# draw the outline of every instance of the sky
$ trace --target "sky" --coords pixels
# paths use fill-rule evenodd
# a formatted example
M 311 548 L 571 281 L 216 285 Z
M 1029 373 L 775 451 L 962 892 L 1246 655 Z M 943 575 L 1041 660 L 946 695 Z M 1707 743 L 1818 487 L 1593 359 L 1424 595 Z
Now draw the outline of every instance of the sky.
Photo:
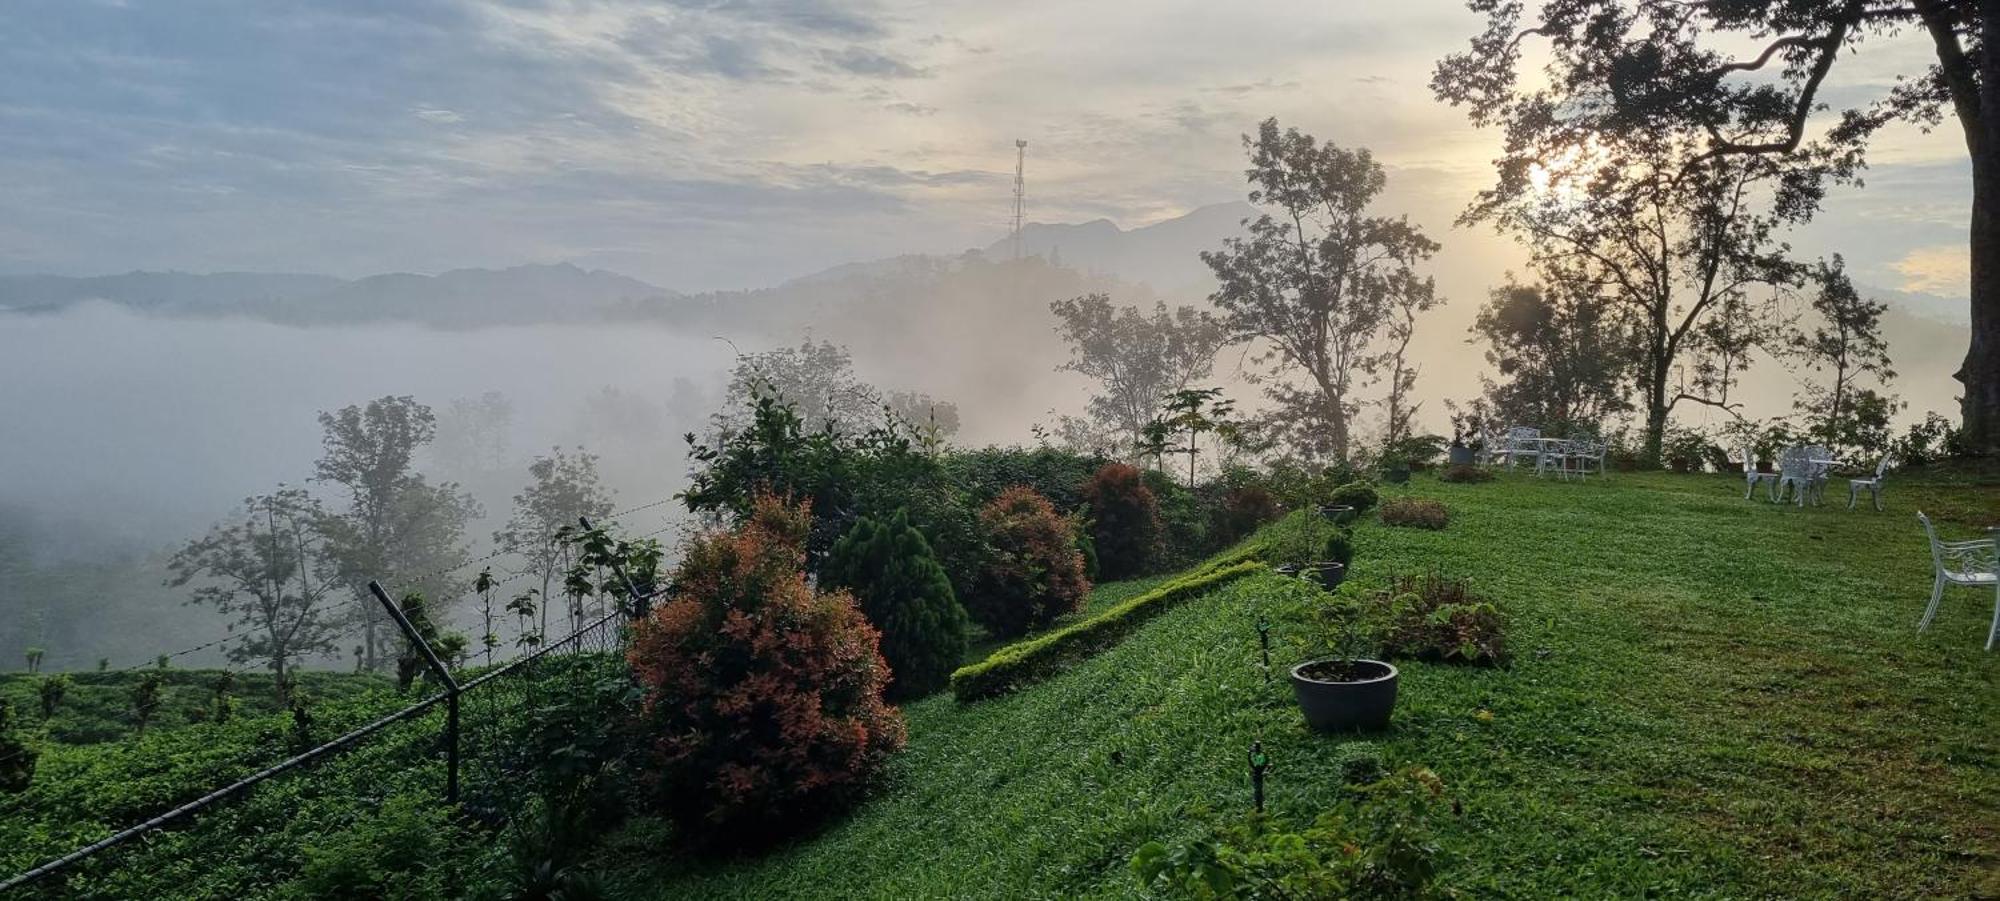
M 1435 262 L 1446 294 L 1482 294 L 1521 254 L 1491 233 L 1451 227 L 1473 192 L 1487 184 L 1499 139 L 1433 99 L 1426 84 L 1436 59 L 1463 46 L 1481 24 L 1458 0 L 1084 3 L 1050 0 L 968 3 L 849 0 L 519 0 L 505 3 L 462 0 L 11 0 L 0 16 L 0 271 L 99 274 L 135 269 L 305 271 L 344 276 L 564 261 L 623 272 L 678 291 L 759 287 L 849 261 L 986 246 L 1007 229 L 1016 138 L 1028 140 L 1028 218 L 1051 223 L 1106 218 L 1130 228 L 1243 195 L 1241 136 L 1267 115 L 1343 145 L 1368 147 L 1390 168 L 1386 210 L 1407 213 L 1445 245 Z M 1865 189 L 1842 189 L 1794 243 L 1806 254 L 1844 252 L 1859 282 L 1962 298 L 1969 175 L 1962 143 L 1950 125 L 1932 135 L 1897 127 L 1878 141 Z M 1923 36 L 1906 33 L 1842 61 L 1826 89 L 1831 99 L 1875 96 L 1927 60 Z

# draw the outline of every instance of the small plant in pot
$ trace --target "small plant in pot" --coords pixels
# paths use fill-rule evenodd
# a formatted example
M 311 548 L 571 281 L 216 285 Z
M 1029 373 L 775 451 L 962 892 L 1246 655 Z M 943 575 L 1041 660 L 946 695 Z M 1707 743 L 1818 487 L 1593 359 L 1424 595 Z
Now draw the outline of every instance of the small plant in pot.
M 1345 527 L 1326 522 L 1323 517 L 1306 514 L 1302 510 L 1276 530 L 1266 547 L 1265 558 L 1281 574 L 1312 579 L 1329 591 L 1338 587 L 1344 579 L 1352 556 L 1351 532 Z
M 1358 611 L 1351 605 L 1342 605 L 1334 615 L 1335 653 L 1295 665 L 1289 672 L 1294 695 L 1308 725 L 1317 732 L 1340 732 L 1385 729 L 1389 724 L 1397 696 L 1399 673 L 1392 664 L 1366 656 L 1374 649 Z

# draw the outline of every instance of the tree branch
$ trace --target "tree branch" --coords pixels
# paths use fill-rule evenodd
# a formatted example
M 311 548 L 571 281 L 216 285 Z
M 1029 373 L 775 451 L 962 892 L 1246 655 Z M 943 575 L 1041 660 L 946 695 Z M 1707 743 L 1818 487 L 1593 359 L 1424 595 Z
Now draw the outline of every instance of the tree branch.
M 1806 124 L 1814 105 L 1817 91 L 1828 74 L 1849 31 L 1862 12 L 1862 0 L 1850 0 L 1846 8 L 1836 20 L 1832 31 L 1825 37 L 1808 41 L 1802 38 L 1786 38 L 1775 43 L 1766 49 L 1755 65 L 1729 64 L 1717 70 L 1718 76 L 1725 74 L 1733 67 L 1754 69 L 1761 66 L 1771 53 L 1788 43 L 1801 46 L 1818 46 L 1819 51 L 1786 124 L 1785 140 L 1759 143 L 1743 143 L 1725 140 L 1713 145 L 1710 150 L 1695 157 L 1688 165 L 1698 164 L 1708 159 L 1731 155 L 1759 155 L 1771 153 L 1789 153 L 1797 149 L 1803 138 Z

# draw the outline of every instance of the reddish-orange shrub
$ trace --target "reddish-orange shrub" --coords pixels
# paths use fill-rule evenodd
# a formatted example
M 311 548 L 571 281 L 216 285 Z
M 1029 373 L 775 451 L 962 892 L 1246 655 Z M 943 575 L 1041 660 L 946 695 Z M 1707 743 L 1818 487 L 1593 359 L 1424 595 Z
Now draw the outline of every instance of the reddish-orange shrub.
M 889 672 L 878 649 L 879 637 L 847 592 L 815 593 L 803 573 L 810 509 L 765 496 L 755 499 L 751 516 L 737 531 L 693 539 L 674 577 L 672 597 L 637 627 L 627 657 L 645 694 L 641 713 L 652 756 L 645 767 L 661 807 L 698 840 L 749 843 L 787 832 L 847 802 L 906 737 L 900 713 L 881 698 Z
M 1077 546 L 1077 523 L 1057 513 L 1048 499 L 1025 485 L 1008 489 L 979 512 L 988 551 L 976 590 L 965 606 L 974 619 L 996 635 L 1011 637 L 1045 625 L 1064 614 L 1081 610 L 1090 588 L 1082 555 Z
M 1114 462 L 1102 466 L 1084 486 L 1083 495 L 1089 506 L 1093 541 L 1099 559 L 1099 574 L 1106 580 L 1125 579 L 1151 572 L 1162 552 L 1162 525 L 1157 500 L 1138 469 L 1130 464 Z

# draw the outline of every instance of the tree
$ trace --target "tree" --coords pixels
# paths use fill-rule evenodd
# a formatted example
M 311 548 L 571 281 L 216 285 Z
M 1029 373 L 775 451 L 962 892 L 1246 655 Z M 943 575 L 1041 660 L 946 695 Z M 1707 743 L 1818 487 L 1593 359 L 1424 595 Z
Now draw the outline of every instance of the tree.
M 1791 336 L 1790 347 L 1807 370 L 1831 374 L 1826 384 L 1808 382 L 1795 402 L 1796 408 L 1813 422 L 1810 432 L 1838 448 L 1878 451 L 1887 444 L 1887 418 L 1895 412 L 1895 401 L 1857 384 L 1864 376 L 1885 385 L 1895 377 L 1881 331 L 1880 317 L 1887 305 L 1861 298 L 1844 271 L 1843 260 L 1837 254 L 1830 263 L 1820 263 L 1813 276 L 1818 288 L 1811 305 L 1820 322 Z
M 1157 303 L 1149 317 L 1136 307 L 1113 307 L 1108 294 L 1096 293 L 1050 303 L 1050 309 L 1060 321 L 1056 330 L 1070 346 L 1071 359 L 1057 368 L 1078 373 L 1099 382 L 1099 392 L 1089 399 L 1088 411 L 1096 423 L 1117 434 L 1127 449 L 1139 446 L 1162 398 L 1209 376 L 1216 353 L 1229 342 L 1229 331 L 1210 314 L 1183 306 L 1170 311 L 1164 303 Z
M 1508 125 L 1510 147 L 1540 143 L 1539 132 L 1562 131 L 1599 136 L 1633 129 L 1680 138 L 1675 167 L 1702 168 L 1713 162 L 1754 161 L 1786 172 L 1787 218 L 1802 218 L 1817 209 L 1824 180 L 1853 178 L 1876 131 L 1895 120 L 1932 128 L 1950 112 L 1964 134 L 1973 177 L 1969 236 L 1971 329 L 1964 363 L 1955 376 L 1964 384 L 1962 431 L 1979 454 L 2000 453 L 2000 53 L 1991 49 L 2000 32 L 2000 5 L 1990 0 L 1764 0 L 1758 3 L 1705 0 L 1548 0 L 1525 22 L 1522 3 L 1468 0 L 1489 22 L 1467 51 L 1442 61 L 1432 85 L 1442 98 L 1469 106 L 1476 122 Z M 1885 94 L 1826 116 L 1822 90 L 1834 65 L 1911 29 L 1927 36 L 1937 59 L 1922 71 L 1899 75 Z M 1524 39 L 1539 37 L 1548 44 L 1547 88 L 1527 92 L 1516 86 Z
M 407 396 L 388 396 L 320 416 L 324 454 L 315 466 L 315 479 L 345 489 L 349 508 L 325 521 L 328 549 L 344 581 L 351 586 L 364 631 L 362 666 L 371 672 L 387 661 L 384 615 L 364 588 L 370 579 L 396 584 L 437 597 L 456 597 L 459 584 L 448 578 L 449 571 L 465 563 L 468 556 L 463 544 L 464 527 L 479 514 L 479 506 L 454 483 L 431 485 L 413 466 L 415 454 L 435 436 L 435 418 L 429 408 Z
M 1613 302 L 1638 335 L 1639 357 L 1634 376 L 1641 398 L 1645 460 L 1658 464 L 1668 420 L 1680 401 L 1716 404 L 1710 396 L 1686 392 L 1676 372 L 1701 332 L 1731 298 L 1756 298 L 1760 308 L 1800 280 L 1803 268 L 1789 261 L 1777 231 L 1805 220 L 1834 162 L 1810 170 L 1759 157 L 1707 157 L 1697 136 L 1671 129 L 1649 130 L 1622 121 L 1565 127 L 1542 111 L 1551 100 L 1539 93 L 1489 111 L 1475 104 L 1474 122 L 1504 121 L 1509 142 L 1494 187 L 1481 192 L 1460 223 L 1488 223 L 1527 242 L 1537 272 L 1562 291 L 1594 293 Z M 1439 77 L 1439 94 L 1455 102 L 1464 96 L 1464 86 Z
M 1594 426 L 1606 417 L 1630 408 L 1623 395 L 1636 351 L 1629 330 L 1608 299 L 1594 292 L 1569 292 L 1558 286 L 1507 284 L 1493 290 L 1469 331 L 1486 344 L 1485 358 L 1499 377 L 1482 376 L 1485 398 L 1492 412 L 1479 411 L 1480 418 L 1495 416 L 1508 423 L 1530 424 L 1543 428 L 1560 428 L 1566 425 Z
M 1230 418 L 1234 412 L 1234 402 L 1223 397 L 1221 388 L 1190 388 L 1172 392 L 1163 399 L 1162 415 L 1147 424 L 1139 448 L 1141 453 L 1159 460 L 1169 453 L 1186 454 L 1188 461 L 1187 487 L 1191 489 L 1196 485 L 1200 435 L 1215 434 L 1224 448 L 1240 445 L 1243 440 L 1242 427 Z M 1186 439 L 1185 446 L 1177 446 L 1178 437 L 1184 435 Z
M 1416 411 L 1422 404 L 1411 399 L 1417 376 L 1417 367 L 1409 359 L 1409 347 L 1414 337 L 1417 314 L 1434 308 L 1442 303 L 1436 297 L 1430 281 L 1391 293 L 1391 314 L 1387 324 L 1387 333 L 1392 348 L 1388 353 L 1388 393 L 1384 399 L 1385 427 L 1384 447 L 1395 447 L 1412 436 L 1412 425 Z
M 888 392 L 883 401 L 885 415 L 907 426 L 927 447 L 938 448 L 956 434 L 960 428 L 960 414 L 956 404 L 936 400 L 920 392 L 896 390 Z
M 301 489 L 280 487 L 275 493 L 245 499 L 239 518 L 212 528 L 206 536 L 189 542 L 168 560 L 169 586 L 182 587 L 197 583 L 188 602 L 210 606 L 233 619 L 232 629 L 243 628 L 244 634 L 226 650 L 232 662 L 265 661 L 280 686 L 299 659 L 315 654 L 335 652 L 339 625 L 335 597 L 342 586 L 335 579 L 321 526 L 328 520 L 320 504 Z
M 538 456 L 527 466 L 532 482 L 513 498 L 514 510 L 505 526 L 492 535 L 495 545 L 511 549 L 527 558 L 529 571 L 540 578 L 539 597 L 549 598 L 559 574 L 569 567 L 570 538 L 580 529 L 580 518 L 600 519 L 610 514 L 615 506 L 612 492 L 602 484 L 597 467 L 598 457 L 579 448 L 568 454 L 558 447 L 545 456 Z M 547 605 L 542 606 L 541 634 L 547 634 Z
M 942 688 L 965 655 L 968 620 L 946 574 L 921 533 L 911 526 L 906 512 L 899 510 L 885 521 L 863 516 L 834 546 L 822 571 L 822 584 L 829 589 L 846 589 L 856 597 L 865 616 L 881 632 L 880 647 L 891 673 L 884 696 L 896 700 L 919 698 Z
M 854 433 L 882 420 L 882 401 L 877 391 L 854 374 L 851 354 L 846 347 L 808 338 L 795 348 L 785 347 L 738 356 L 727 391 L 727 405 L 713 418 L 718 432 L 735 432 L 747 427 L 758 400 L 769 397 L 792 408 L 808 432 L 831 430 Z
M 37 691 L 42 717 L 45 721 L 53 717 L 73 683 L 72 677 L 66 674 L 56 674 L 44 677 L 37 682 Z
M 1201 254 L 1220 282 L 1212 298 L 1235 338 L 1267 341 L 1271 348 L 1255 359 L 1273 367 L 1263 378 L 1283 420 L 1296 425 L 1287 433 L 1298 451 L 1309 458 L 1347 460 L 1351 421 L 1360 406 L 1355 393 L 1374 377 L 1387 357 L 1372 345 L 1391 311 L 1411 293 L 1431 294 L 1431 281 L 1415 277 L 1412 266 L 1430 257 L 1439 247 L 1405 219 L 1368 216 L 1367 210 L 1386 185 L 1386 173 L 1365 149 L 1349 151 L 1291 129 L 1281 132 L 1275 118 L 1262 122 L 1257 138 L 1243 138 L 1251 157 L 1249 201 L 1271 209 L 1248 224 L 1249 237 L 1228 239 L 1222 250 Z M 1295 370 L 1309 383 L 1301 388 L 1290 379 Z
M 477 398 L 454 398 L 439 417 L 433 447 L 434 457 L 444 463 L 448 470 L 460 473 L 491 473 L 503 467 L 509 455 L 509 435 L 514 419 L 514 406 L 501 391 L 487 391 Z

